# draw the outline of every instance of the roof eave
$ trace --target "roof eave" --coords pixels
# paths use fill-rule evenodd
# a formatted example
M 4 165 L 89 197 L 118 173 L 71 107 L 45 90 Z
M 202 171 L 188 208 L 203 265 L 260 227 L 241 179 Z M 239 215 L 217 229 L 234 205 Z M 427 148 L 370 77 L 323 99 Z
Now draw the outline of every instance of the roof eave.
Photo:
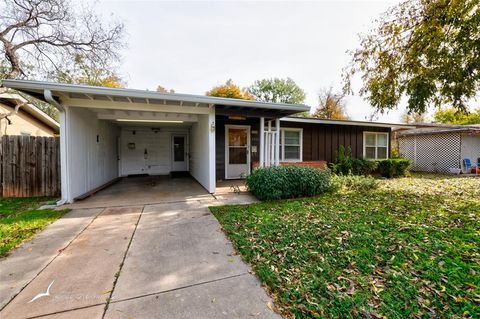
M 319 119 L 313 118 L 291 117 L 286 117 L 281 119 L 281 121 L 288 122 L 308 123 L 317 124 L 345 125 L 354 126 L 369 126 L 373 127 L 396 128 L 401 128 L 410 129 L 415 128 L 415 126 L 402 124 L 389 123 L 385 123 L 362 121 L 341 120 Z
M 42 93 L 43 90 L 47 89 L 53 92 L 86 94 L 122 97 L 165 100 L 176 101 L 185 101 L 197 103 L 203 103 L 213 105 L 224 105 L 263 109 L 282 110 L 296 112 L 301 112 L 308 111 L 310 107 L 299 104 L 287 104 L 271 103 L 255 101 L 226 98 L 174 93 L 163 93 L 150 91 L 131 89 L 97 87 L 82 85 L 74 85 L 39 81 L 17 80 L 8 80 L 3 80 L 3 86 L 22 91 L 31 92 Z

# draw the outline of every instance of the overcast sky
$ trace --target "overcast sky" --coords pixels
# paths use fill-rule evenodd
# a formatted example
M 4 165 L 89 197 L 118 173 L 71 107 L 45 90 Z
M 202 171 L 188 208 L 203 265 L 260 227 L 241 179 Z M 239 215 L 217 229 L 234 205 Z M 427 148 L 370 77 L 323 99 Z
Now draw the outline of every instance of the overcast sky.
M 320 88 L 332 86 L 337 89 L 341 89 L 341 71 L 350 59 L 346 51 L 355 49 L 358 45 L 358 33 L 372 28 L 374 20 L 398 1 L 312 1 L 308 2 L 290 1 L 167 1 L 103 0 L 99 5 L 100 12 L 108 19 L 111 14 L 125 23 L 128 46 L 124 53 L 120 71 L 130 88 L 155 90 L 158 85 L 183 93 L 203 94 L 213 86 L 223 83 L 230 78 L 237 84 L 243 87 L 250 85 L 257 79 L 276 77 L 290 77 L 307 92 L 306 105 L 317 106 L 317 94 Z M 358 94 L 348 98 L 348 114 L 353 119 L 362 120 L 374 110 Z M 379 121 L 399 122 L 401 109 L 379 117 Z M 359 81 L 355 88 L 359 88 Z

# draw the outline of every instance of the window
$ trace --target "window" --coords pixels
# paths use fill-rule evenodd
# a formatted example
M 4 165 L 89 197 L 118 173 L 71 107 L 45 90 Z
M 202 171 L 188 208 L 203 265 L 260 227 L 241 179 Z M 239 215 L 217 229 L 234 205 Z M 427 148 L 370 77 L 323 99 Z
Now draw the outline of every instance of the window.
M 388 133 L 381 132 L 364 132 L 363 139 L 364 148 L 363 149 L 363 155 L 365 159 L 386 159 L 388 156 L 388 140 L 389 136 Z
M 302 161 L 302 133 L 303 133 L 302 129 L 290 128 L 281 128 L 280 155 L 280 161 Z

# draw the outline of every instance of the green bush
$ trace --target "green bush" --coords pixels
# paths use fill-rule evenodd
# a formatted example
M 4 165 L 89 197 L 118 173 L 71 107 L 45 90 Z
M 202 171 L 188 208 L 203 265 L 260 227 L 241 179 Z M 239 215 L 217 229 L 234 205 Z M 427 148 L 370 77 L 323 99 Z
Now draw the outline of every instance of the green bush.
M 349 145 L 346 149 L 342 144 L 336 153 L 336 157 L 334 162 L 330 163 L 330 167 L 333 173 L 339 175 L 348 175 L 352 174 L 357 175 L 365 175 L 365 176 L 373 174 L 377 168 L 377 163 L 378 162 L 364 159 L 352 158 L 352 151 Z
M 407 176 L 409 172 L 409 169 L 411 164 L 411 160 L 404 158 L 393 158 L 389 159 L 382 160 L 378 162 L 378 170 L 381 175 L 388 178 L 396 177 L 400 177 Z
M 327 170 L 322 170 L 315 168 L 289 165 L 287 166 L 278 166 L 267 168 L 260 168 L 255 170 L 247 177 L 246 182 L 249 191 L 261 200 L 271 200 L 314 196 L 327 191 L 331 190 L 331 173 Z
M 375 178 L 371 176 L 351 175 L 333 175 L 332 178 L 332 188 L 337 190 L 342 189 L 352 191 L 366 192 L 378 187 L 378 182 Z
M 357 175 L 362 175 L 367 176 L 375 173 L 376 169 L 377 169 L 378 163 L 377 161 L 362 159 L 353 159 L 352 162 L 352 174 Z
M 343 145 L 340 145 L 339 149 L 336 153 L 335 161 L 329 165 L 333 173 L 339 175 L 347 175 L 352 173 L 353 166 L 352 153 L 351 148 L 349 145 L 346 149 Z

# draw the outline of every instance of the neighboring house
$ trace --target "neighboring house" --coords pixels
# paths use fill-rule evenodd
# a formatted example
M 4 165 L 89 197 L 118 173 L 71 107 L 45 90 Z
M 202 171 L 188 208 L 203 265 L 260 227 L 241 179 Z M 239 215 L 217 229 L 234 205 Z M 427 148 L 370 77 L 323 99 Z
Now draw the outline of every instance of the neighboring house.
M 6 93 L 0 93 L 0 137 L 4 135 L 42 136 L 53 136 L 58 135 L 60 126 L 56 121 L 18 94 L 10 93 L 4 92 Z M 15 108 L 17 105 L 21 105 L 17 112 L 15 114 Z
M 62 200 L 69 202 L 121 176 L 143 174 L 158 175 L 188 171 L 209 193 L 215 193 L 217 180 L 241 178 L 249 174 L 255 166 L 262 167 L 287 163 L 298 163 L 303 165 L 322 166 L 333 160 L 340 145 L 351 146 L 354 156 L 375 159 L 387 158 L 390 153 L 390 135 L 392 127 L 406 127 L 401 125 L 355 121 L 340 121 L 290 117 L 294 114 L 310 110 L 309 106 L 271 103 L 193 95 L 165 93 L 128 89 L 117 89 L 21 80 L 4 80 L 3 85 L 26 93 L 55 105 L 60 111 L 60 139 Z
M 403 131 L 396 132 L 400 154 L 412 160 L 412 169 L 415 171 L 438 172 L 451 172 L 460 169 L 466 173 L 463 163 L 463 159 L 468 158 L 475 166 L 480 156 L 480 125 L 458 125 L 436 124 L 418 124 L 417 128 Z

